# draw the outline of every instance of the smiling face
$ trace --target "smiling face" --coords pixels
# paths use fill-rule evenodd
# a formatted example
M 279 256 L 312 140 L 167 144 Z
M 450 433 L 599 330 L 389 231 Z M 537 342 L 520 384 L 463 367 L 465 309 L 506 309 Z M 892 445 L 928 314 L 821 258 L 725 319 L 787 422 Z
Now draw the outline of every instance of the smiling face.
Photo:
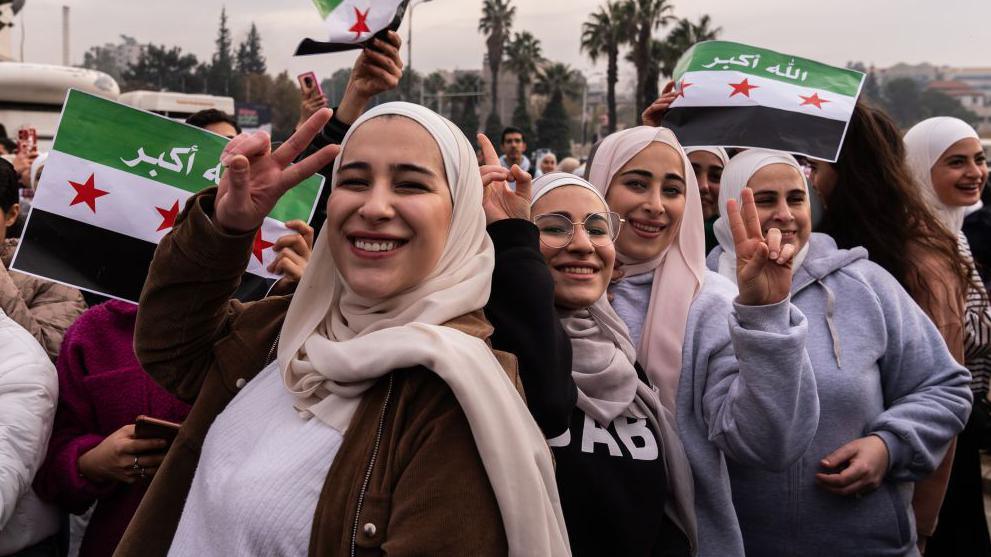
M 539 166 L 541 172 L 545 174 L 555 171 L 557 164 L 556 156 L 552 153 L 548 153 L 541 158 Z
M 646 261 L 657 257 L 670 245 L 677 234 L 686 203 L 686 188 L 687 184 L 681 157 L 673 147 L 659 142 L 651 142 L 616 173 L 610 183 L 606 198 L 611 211 L 618 213 L 626 221 L 616 241 L 616 251 L 636 262 Z
M 417 123 L 404 117 L 377 117 L 362 124 L 353 133 L 341 156 L 341 165 L 336 176 L 336 183 L 327 203 L 328 243 L 339 271 L 347 284 L 360 296 L 373 299 L 384 299 L 411 289 L 424 280 L 436 266 L 446 245 L 453 212 L 453 206 L 439 147 L 431 135 Z
M 988 167 L 986 158 L 979 140 L 975 138 L 965 138 L 951 145 L 940 157 L 931 170 L 932 183 L 938 198 L 945 204 L 952 207 L 970 206 L 980 200 L 981 193 L 988 177 Z
M 782 234 L 782 245 L 791 244 L 795 246 L 796 251 L 802 248 L 808 241 L 811 231 L 811 210 L 803 179 L 796 168 L 786 164 L 771 164 L 760 169 L 752 176 L 747 185 L 753 192 L 756 206 L 762 230 L 765 236 L 771 228 L 778 228 Z
M 615 260 L 615 247 L 610 243 L 601 246 L 593 244 L 587 230 L 581 226 L 576 226 L 571 241 L 564 248 L 551 248 L 541 241 L 540 250 L 550 269 L 555 285 L 555 302 L 557 306 L 569 309 L 587 308 L 602 296 L 608 286 Z M 608 210 L 594 193 L 580 186 L 564 186 L 555 189 L 542 197 L 533 205 L 531 213 L 535 215 L 558 214 L 573 222 L 584 222 L 590 214 L 603 212 Z M 593 217 L 587 224 L 594 234 L 601 234 L 606 223 Z
M 696 176 L 700 193 L 703 213 L 703 218 L 708 219 L 718 216 L 718 200 L 721 178 L 724 167 L 721 159 L 713 153 L 706 151 L 696 151 L 687 155 Z

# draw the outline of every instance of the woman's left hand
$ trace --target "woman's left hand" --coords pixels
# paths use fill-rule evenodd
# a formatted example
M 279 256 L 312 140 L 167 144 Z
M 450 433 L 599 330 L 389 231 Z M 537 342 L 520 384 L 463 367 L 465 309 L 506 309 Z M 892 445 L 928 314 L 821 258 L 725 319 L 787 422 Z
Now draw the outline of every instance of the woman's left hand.
M 816 481 L 820 487 L 835 494 L 844 496 L 865 494 L 879 488 L 888 469 L 889 456 L 887 446 L 881 438 L 875 435 L 870 435 L 847 443 L 823 459 L 820 464 L 824 468 L 835 470 L 835 472 L 821 472 L 816 474 Z
M 274 261 L 266 268 L 270 272 L 284 275 L 280 282 L 299 283 L 311 256 L 314 237 L 314 229 L 301 220 L 290 220 L 285 223 L 286 227 L 294 231 L 277 239 L 273 248 L 278 255 Z
M 790 244 L 781 245 L 781 232 L 775 228 L 770 229 L 765 239 L 755 205 L 752 189 L 744 188 L 742 194 L 742 216 L 736 200 L 729 200 L 727 204 L 728 217 L 737 256 L 737 275 L 739 291 L 738 303 L 753 306 L 774 304 L 786 299 L 790 292 L 792 281 L 792 259 L 795 254 L 795 247 Z
M 482 150 L 485 164 L 478 168 L 481 174 L 484 191 L 483 204 L 486 216 L 487 225 L 500 220 L 516 218 L 530 220 L 530 207 L 532 176 L 515 165 L 510 169 L 505 169 L 500 165 L 498 156 L 492 144 L 484 134 L 478 133 L 477 139 Z M 515 181 L 516 191 L 511 190 L 506 183 L 510 180 Z

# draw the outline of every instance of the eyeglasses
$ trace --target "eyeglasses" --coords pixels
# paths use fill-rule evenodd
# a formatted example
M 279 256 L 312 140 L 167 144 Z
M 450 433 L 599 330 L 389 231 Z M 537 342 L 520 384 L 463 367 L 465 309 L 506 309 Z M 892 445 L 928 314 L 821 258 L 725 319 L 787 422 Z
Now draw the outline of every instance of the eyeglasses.
M 619 231 L 624 220 L 616 212 L 599 212 L 589 214 L 584 221 L 574 222 L 560 214 L 544 214 L 538 215 L 532 219 L 540 233 L 540 241 L 547 246 L 553 248 L 564 248 L 572 241 L 576 225 L 582 225 L 591 243 L 599 247 L 610 245 L 618 235 Z

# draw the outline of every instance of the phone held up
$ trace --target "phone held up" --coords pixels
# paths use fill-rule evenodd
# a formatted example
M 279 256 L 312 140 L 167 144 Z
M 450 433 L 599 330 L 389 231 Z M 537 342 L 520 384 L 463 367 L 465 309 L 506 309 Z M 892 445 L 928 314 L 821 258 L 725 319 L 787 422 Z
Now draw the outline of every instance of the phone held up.
M 315 91 L 317 96 L 323 96 L 324 94 L 314 71 L 310 71 L 298 75 L 297 78 L 304 96 L 310 96 L 313 91 Z

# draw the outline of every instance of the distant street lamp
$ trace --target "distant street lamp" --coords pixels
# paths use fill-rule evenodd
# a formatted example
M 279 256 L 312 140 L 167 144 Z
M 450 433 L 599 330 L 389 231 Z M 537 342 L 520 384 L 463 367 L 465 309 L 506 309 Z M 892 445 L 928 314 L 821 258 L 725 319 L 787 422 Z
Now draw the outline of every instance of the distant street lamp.
M 420 4 L 432 1 L 433 0 L 412 0 L 409 6 L 409 21 L 407 46 L 408 50 L 407 61 L 407 65 L 408 77 L 406 85 L 406 99 L 410 100 L 412 96 L 413 66 L 412 49 L 413 15 L 413 12 L 415 7 Z

